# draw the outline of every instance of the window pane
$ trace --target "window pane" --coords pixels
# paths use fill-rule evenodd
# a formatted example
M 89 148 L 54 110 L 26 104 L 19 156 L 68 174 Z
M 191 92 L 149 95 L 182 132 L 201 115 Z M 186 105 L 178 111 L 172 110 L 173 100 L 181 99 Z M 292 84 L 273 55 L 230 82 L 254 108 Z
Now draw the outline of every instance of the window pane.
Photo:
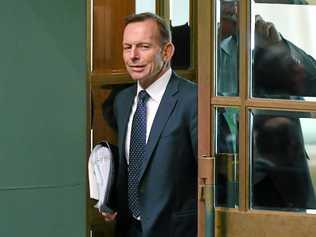
M 172 59 L 172 68 L 177 69 L 188 69 L 191 64 L 190 58 L 191 60 L 190 37 L 191 39 L 190 10 L 190 0 L 170 0 L 170 19 L 173 42 L 175 46 L 175 52 Z
M 216 206 L 233 207 L 238 207 L 238 181 L 239 177 L 238 172 L 238 137 L 239 109 L 230 107 L 225 108 L 216 108 L 215 113 L 216 118 L 214 126 L 215 136 L 215 172 L 216 194 Z
M 141 0 L 136 0 L 135 5 L 135 11 L 136 13 L 149 12 L 154 13 L 156 12 L 155 8 L 156 10 L 156 1 L 154 0 L 145 0 L 147 1 Z
M 190 17 L 190 1 L 188 0 L 170 0 L 170 17 L 171 23 L 173 26 L 177 26 L 186 24 L 187 22 L 189 25 Z
M 316 14 L 316 5 L 301 5 L 308 4 L 307 1 L 273 1 L 275 2 L 258 0 L 252 3 L 251 19 L 252 27 L 252 45 L 251 50 L 253 62 L 252 61 L 251 95 L 255 97 L 270 98 L 295 99 L 306 100 L 315 100 L 316 94 L 316 47 L 315 43 L 316 33 L 313 22 Z M 281 3 L 291 3 L 289 4 L 279 4 Z
M 251 181 L 251 204 L 252 208 L 283 210 L 296 210 L 303 211 L 307 209 L 316 209 L 316 200 L 314 190 L 316 186 L 315 180 L 316 174 L 316 118 L 313 114 L 305 112 L 273 111 L 253 109 L 250 113 L 251 146 L 250 148 L 252 180 Z
M 216 95 L 221 96 L 238 96 L 239 92 L 238 63 L 239 53 L 239 39 L 238 35 L 239 31 L 238 20 L 238 1 L 217 0 L 217 9 L 216 13 L 217 23 L 217 66 Z

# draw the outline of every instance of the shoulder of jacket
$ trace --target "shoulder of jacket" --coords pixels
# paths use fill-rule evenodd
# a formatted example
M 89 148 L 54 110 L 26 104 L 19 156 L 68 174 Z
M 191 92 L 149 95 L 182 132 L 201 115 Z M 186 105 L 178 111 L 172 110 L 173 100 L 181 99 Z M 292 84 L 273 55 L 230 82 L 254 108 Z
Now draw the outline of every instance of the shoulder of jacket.
M 193 98 L 197 96 L 197 89 L 198 91 L 197 84 L 194 82 L 181 77 L 179 77 L 179 89 L 183 95 L 184 97 L 189 98 Z
M 125 103 L 126 103 L 126 100 L 130 99 L 130 97 L 134 95 L 132 95 L 134 90 L 135 85 L 132 85 L 124 89 L 117 93 L 117 94 L 114 99 L 114 106 L 116 106 L 116 104 Z

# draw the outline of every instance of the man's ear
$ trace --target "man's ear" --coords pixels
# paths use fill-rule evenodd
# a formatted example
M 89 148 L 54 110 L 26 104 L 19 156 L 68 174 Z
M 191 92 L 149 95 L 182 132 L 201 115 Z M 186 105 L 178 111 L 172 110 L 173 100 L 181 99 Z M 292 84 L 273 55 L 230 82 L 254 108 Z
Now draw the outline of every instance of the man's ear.
M 162 55 L 163 59 L 165 62 L 169 62 L 171 59 L 174 53 L 175 48 L 173 44 L 171 43 L 173 42 L 169 42 L 165 44 L 162 51 Z

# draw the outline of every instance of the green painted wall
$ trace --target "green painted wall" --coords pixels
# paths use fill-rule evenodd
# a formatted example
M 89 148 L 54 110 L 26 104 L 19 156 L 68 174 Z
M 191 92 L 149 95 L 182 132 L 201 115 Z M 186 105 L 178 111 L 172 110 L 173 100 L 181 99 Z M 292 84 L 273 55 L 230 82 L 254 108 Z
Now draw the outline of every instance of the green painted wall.
M 86 189 L 85 173 L 86 109 L 86 4 L 85 0 L 12 0 L 0 2 L 0 138 L 0 237 L 7 237 L 73 237 L 84 237 L 86 230 L 86 205 L 85 201 Z

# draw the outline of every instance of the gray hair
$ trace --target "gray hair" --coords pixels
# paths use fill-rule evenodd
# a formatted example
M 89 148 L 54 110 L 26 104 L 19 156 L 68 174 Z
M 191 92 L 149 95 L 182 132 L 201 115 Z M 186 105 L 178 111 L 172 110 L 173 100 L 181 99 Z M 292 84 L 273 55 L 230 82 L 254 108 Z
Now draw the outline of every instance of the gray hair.
M 157 24 L 159 31 L 160 37 L 160 41 L 161 45 L 165 45 L 164 44 L 172 41 L 172 39 L 170 27 L 169 25 L 164 19 L 157 15 L 149 12 L 144 12 L 146 13 L 133 14 L 126 17 L 125 18 L 125 26 L 126 26 L 131 23 L 140 22 L 142 22 L 148 20 L 153 20 Z

